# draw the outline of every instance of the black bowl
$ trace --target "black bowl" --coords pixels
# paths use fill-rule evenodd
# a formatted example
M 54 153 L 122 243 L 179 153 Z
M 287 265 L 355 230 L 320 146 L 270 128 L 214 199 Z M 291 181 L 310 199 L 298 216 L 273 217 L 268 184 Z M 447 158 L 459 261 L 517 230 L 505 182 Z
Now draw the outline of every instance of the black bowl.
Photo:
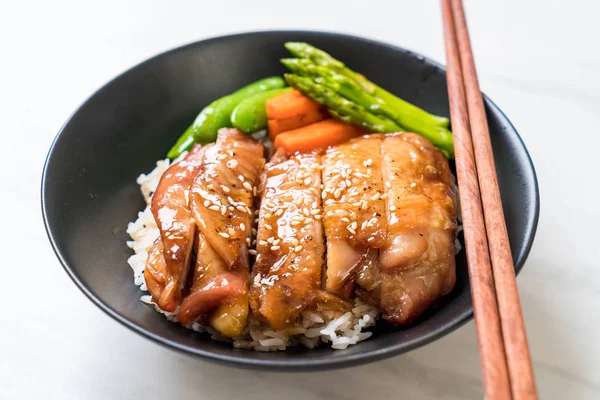
M 315 369 L 342 367 L 368 362 L 405 352 L 430 342 L 454 330 L 472 317 L 471 299 L 464 251 L 457 259 L 458 278 L 455 289 L 409 327 L 399 328 L 383 323 L 376 325 L 373 338 L 342 351 L 335 351 L 325 347 L 312 350 L 294 349 L 285 352 L 267 353 L 233 349 L 229 344 L 217 342 L 170 322 L 140 301 L 141 291 L 132 283 L 132 272 L 126 261 L 131 252 L 125 245 L 127 223 L 135 219 L 144 203 L 135 180 L 140 173 L 149 172 L 189 124 L 201 108 L 213 100 L 262 77 L 282 74 L 285 70 L 277 60 L 288 55 L 282 44 L 287 41 L 306 41 L 326 50 L 397 95 L 438 115 L 449 115 L 445 73 L 440 65 L 418 54 L 386 44 L 356 37 L 322 32 L 283 32 L 248 33 L 205 40 L 163 53 L 125 72 L 92 95 L 68 120 L 57 136 L 49 152 L 42 178 L 42 209 L 48 235 L 58 257 L 75 284 L 102 310 L 129 328 L 159 343 L 192 355 L 233 365 L 282 370 Z M 534 168 L 526 149 L 515 129 L 495 104 L 486 98 L 486 105 L 508 230 L 517 271 L 522 267 L 533 241 L 539 213 L 539 196 Z

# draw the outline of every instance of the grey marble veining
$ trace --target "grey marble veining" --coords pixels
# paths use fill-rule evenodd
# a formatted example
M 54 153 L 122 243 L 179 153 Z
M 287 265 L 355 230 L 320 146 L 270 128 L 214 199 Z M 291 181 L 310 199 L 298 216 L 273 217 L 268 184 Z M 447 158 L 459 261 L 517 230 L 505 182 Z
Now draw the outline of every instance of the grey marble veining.
M 288 374 L 241 370 L 206 363 L 169 351 L 132 333 L 103 314 L 76 289 L 58 263 L 48 243 L 41 220 L 39 201 L 40 173 L 47 150 L 61 124 L 90 93 L 123 70 L 156 53 L 198 39 L 236 31 L 281 28 L 323 29 L 346 32 L 395 43 L 444 61 L 440 12 L 436 1 L 327 2 L 310 0 L 295 5 L 265 0 L 217 2 L 106 1 L 99 5 L 69 0 L 49 2 L 10 2 L 0 14 L 0 38 L 3 57 L 0 66 L 0 110 L 5 168 L 0 169 L 2 224 L 3 310 L 0 315 L 0 398 L 13 399 L 285 399 L 479 399 L 483 398 L 474 324 L 470 323 L 434 343 L 401 356 L 368 365 L 337 371 Z M 600 140 L 598 121 L 600 101 L 600 52 L 597 48 L 599 1 L 518 0 L 484 1 L 465 0 L 482 89 L 504 110 L 521 134 L 536 165 L 541 191 L 541 211 L 537 239 L 518 282 L 541 399 L 600 399 L 600 275 L 598 155 Z

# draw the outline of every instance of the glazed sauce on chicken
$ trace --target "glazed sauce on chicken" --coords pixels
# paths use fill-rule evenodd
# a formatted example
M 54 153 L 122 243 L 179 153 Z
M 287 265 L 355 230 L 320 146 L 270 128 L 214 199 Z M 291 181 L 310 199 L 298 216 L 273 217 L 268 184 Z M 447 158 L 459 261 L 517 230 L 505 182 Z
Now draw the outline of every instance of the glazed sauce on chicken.
M 452 291 L 455 281 L 456 189 L 447 158 L 423 137 L 410 133 L 365 135 L 327 149 L 291 154 L 279 150 L 265 166 L 263 145 L 234 129 L 222 129 L 215 144 L 194 150 L 182 161 L 172 166 L 165 174 L 153 198 L 152 209 L 161 232 L 161 239 L 150 248 L 145 275 L 147 286 L 162 309 L 173 310 L 179 305 L 178 320 L 185 325 L 200 320 L 206 321 L 225 336 L 235 337 L 243 333 L 251 315 L 279 330 L 292 326 L 303 310 L 343 313 L 352 309 L 349 300 L 357 296 L 380 308 L 384 319 L 396 324 L 408 324 L 440 297 Z

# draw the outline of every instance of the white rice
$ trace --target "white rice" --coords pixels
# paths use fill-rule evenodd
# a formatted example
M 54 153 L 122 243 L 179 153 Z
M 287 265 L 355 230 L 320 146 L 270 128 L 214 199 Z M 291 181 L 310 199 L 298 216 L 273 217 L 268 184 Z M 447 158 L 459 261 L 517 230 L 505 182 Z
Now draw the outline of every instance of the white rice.
M 187 328 L 210 334 L 212 339 L 231 342 L 233 347 L 243 349 L 253 349 L 259 351 L 275 351 L 284 350 L 288 347 L 302 345 L 311 349 L 322 343 L 326 343 L 335 349 L 344 349 L 370 337 L 373 333 L 363 331 L 374 325 L 380 314 L 379 309 L 365 303 L 357 297 L 354 301 L 352 310 L 342 315 L 324 315 L 309 311 L 302 312 L 295 325 L 282 331 L 277 331 L 252 317 L 243 335 L 232 340 L 225 338 L 209 326 L 205 326 L 198 323 L 191 323 Z M 140 175 L 137 180 L 147 204 L 146 208 L 139 213 L 136 221 L 129 223 L 127 230 L 132 239 L 126 243 L 136 253 L 127 260 L 133 270 L 134 282 L 144 293 L 139 300 L 153 307 L 162 314 L 171 322 L 176 322 L 177 310 L 172 313 L 164 312 L 153 302 L 147 290 L 143 274 L 149 248 L 159 236 L 159 232 L 149 206 L 151 197 L 157 186 L 161 176 L 168 168 L 171 162 L 167 159 L 158 161 L 155 169 L 150 173 Z

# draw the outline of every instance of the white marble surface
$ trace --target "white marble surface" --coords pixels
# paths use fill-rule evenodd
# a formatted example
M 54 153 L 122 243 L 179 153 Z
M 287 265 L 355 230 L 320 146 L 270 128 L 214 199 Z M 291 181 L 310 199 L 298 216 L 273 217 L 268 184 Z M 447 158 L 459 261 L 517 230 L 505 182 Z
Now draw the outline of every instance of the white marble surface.
M 70 113 L 94 90 L 125 69 L 163 50 L 203 38 L 238 31 L 280 28 L 322 29 L 351 33 L 395 43 L 444 61 L 440 14 L 438 1 L 349 1 L 341 2 L 304 0 L 301 5 L 274 1 L 106 1 L 95 4 L 70 0 L 5 2 L 0 9 L 0 110 L 5 168 L 0 170 L 2 223 L 3 310 L 0 314 L 0 399 L 235 399 L 301 398 L 306 399 L 482 399 L 482 391 L 473 322 L 431 345 L 385 361 L 341 371 L 299 374 L 261 373 L 218 366 L 177 354 L 139 337 L 106 316 L 83 296 L 62 270 L 47 241 L 40 214 L 39 187 L 42 164 L 53 137 Z M 537 168 L 541 191 L 542 207 L 537 239 L 519 283 L 539 390 L 543 399 L 600 399 L 600 253 L 598 172 L 600 88 L 598 1 L 522 0 L 484 1 L 466 0 L 466 5 L 482 87 L 508 115 L 522 135 Z

